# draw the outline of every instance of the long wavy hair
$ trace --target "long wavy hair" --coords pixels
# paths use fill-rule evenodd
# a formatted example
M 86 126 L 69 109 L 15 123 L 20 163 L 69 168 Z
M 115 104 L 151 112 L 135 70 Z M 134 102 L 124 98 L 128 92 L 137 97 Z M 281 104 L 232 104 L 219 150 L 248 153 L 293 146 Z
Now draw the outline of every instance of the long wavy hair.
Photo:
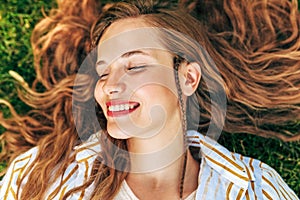
M 237 0 L 197 1 L 179 1 L 179 8 L 176 2 L 162 2 L 137 0 L 133 2 L 112 4 L 102 7 L 100 2 L 89 0 L 80 1 L 67 0 L 58 2 L 58 9 L 53 9 L 51 13 L 36 25 L 32 35 L 32 43 L 37 77 L 31 88 L 21 82 L 18 86 L 20 99 L 33 108 L 27 115 L 19 116 L 7 102 L 13 117 L 8 119 L 0 118 L 0 122 L 6 129 L 2 136 L 6 142 L 4 148 L 5 156 L 11 160 L 21 153 L 34 146 L 39 146 L 39 152 L 33 167 L 34 173 L 24 172 L 30 176 L 22 189 L 21 199 L 41 199 L 52 182 L 61 176 L 68 165 L 74 158 L 71 154 L 74 146 L 82 142 L 81 138 L 86 138 L 99 130 L 97 122 L 91 123 L 90 119 L 82 117 L 81 113 L 86 112 L 86 105 L 95 103 L 92 95 L 95 81 L 82 76 L 81 84 L 90 90 L 81 90 L 86 93 L 83 98 L 73 100 L 74 87 L 82 87 L 73 84 L 80 65 L 91 50 L 91 46 L 96 44 L 104 30 L 116 20 L 131 17 L 142 17 L 153 26 L 175 30 L 189 36 L 204 46 L 215 62 L 220 72 L 224 82 L 217 80 L 216 83 L 223 85 L 228 99 L 224 131 L 234 133 L 244 132 L 267 137 L 276 137 L 286 141 L 300 140 L 300 133 L 289 133 L 285 125 L 299 121 L 300 117 L 300 83 L 299 79 L 300 73 L 299 29 L 300 21 L 296 0 L 242 1 Z M 100 139 L 102 152 L 99 159 L 95 161 L 90 179 L 83 185 L 68 192 L 64 198 L 77 191 L 83 190 L 93 183 L 97 185 L 91 199 L 110 199 L 115 196 L 127 174 L 102 163 L 113 162 L 128 155 L 119 155 L 113 144 L 122 149 L 126 149 L 126 142 L 111 138 L 105 131 L 105 120 L 99 108 L 98 119 L 103 130 L 103 135 Z M 205 120 L 210 118 L 210 103 L 205 90 L 205 83 L 200 83 L 199 96 L 198 100 L 203 109 L 203 122 L 199 124 L 200 130 L 205 130 L 207 124 Z M 49 176 L 54 168 L 58 168 L 54 178 Z M 128 159 L 122 160 L 124 166 L 129 166 Z M 186 13 L 190 11 L 194 18 Z M 72 112 L 72 108 L 76 110 L 76 115 Z M 108 138 L 112 142 L 105 142 Z M 75 122 L 81 126 L 75 126 Z

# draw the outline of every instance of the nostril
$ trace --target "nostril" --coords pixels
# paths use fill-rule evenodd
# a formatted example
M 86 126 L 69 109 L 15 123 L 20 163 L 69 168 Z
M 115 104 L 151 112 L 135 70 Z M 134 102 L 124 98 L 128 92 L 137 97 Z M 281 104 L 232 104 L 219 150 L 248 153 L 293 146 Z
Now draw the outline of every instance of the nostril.
M 116 90 L 112 90 L 108 93 L 110 94 L 114 94 L 119 92 Z
M 117 84 L 113 85 L 106 85 L 104 86 L 104 90 L 107 95 L 111 95 L 121 93 L 124 91 L 124 87 L 123 84 Z

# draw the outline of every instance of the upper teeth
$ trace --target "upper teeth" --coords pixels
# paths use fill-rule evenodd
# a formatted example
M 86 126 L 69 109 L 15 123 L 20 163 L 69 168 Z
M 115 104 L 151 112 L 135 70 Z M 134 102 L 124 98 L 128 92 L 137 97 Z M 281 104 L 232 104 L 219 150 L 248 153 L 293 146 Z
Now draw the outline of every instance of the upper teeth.
M 134 108 L 134 105 L 124 104 L 120 104 L 122 105 L 113 105 L 108 107 L 108 110 L 111 111 L 120 111 L 132 109 Z

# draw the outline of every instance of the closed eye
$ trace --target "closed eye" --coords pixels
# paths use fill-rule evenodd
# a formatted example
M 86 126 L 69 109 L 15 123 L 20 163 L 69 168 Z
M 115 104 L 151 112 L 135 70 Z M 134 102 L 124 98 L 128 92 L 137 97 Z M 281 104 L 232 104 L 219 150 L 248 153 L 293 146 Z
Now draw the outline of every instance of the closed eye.
M 139 72 L 144 71 L 147 66 L 148 65 L 138 65 L 140 66 L 127 67 L 126 70 L 127 71 L 130 73 L 130 72 L 134 73 L 135 72 Z M 106 79 L 108 77 L 109 73 L 105 72 L 102 74 L 98 73 L 98 80 L 102 81 Z
M 138 71 L 143 69 L 147 66 L 145 65 L 140 65 L 142 66 L 138 66 L 128 67 L 127 70 L 130 71 Z
M 103 73 L 105 74 L 99 74 L 98 76 L 98 80 L 103 80 L 110 74 L 106 73 Z

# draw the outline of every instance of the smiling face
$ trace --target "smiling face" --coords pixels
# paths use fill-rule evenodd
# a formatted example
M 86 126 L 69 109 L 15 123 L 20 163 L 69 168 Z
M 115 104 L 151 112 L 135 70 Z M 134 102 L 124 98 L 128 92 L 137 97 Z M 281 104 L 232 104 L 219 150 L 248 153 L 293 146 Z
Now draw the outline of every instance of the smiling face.
M 174 77 L 173 64 L 173 59 L 174 55 L 160 47 L 154 35 L 147 37 L 143 34 L 137 32 L 138 28 L 143 28 L 148 26 L 140 19 L 127 19 L 115 22 L 106 30 L 101 39 L 98 46 L 98 55 L 96 68 L 99 78 L 95 90 L 95 97 L 102 109 L 107 119 L 107 131 L 112 137 L 120 139 L 126 139 L 134 137 L 139 138 L 148 138 L 154 136 L 163 130 L 168 130 L 171 132 L 177 132 L 178 128 L 181 124 L 177 93 Z

